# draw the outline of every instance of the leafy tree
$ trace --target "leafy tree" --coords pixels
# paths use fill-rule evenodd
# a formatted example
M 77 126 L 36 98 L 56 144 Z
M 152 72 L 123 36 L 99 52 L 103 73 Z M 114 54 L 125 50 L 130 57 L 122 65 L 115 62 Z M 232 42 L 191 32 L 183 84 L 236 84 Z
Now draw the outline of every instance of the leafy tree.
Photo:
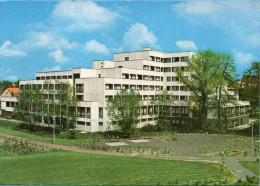
M 206 127 L 207 112 L 207 108 L 210 104 L 210 96 L 213 94 L 218 83 L 216 79 L 217 71 L 216 65 L 220 59 L 218 54 L 211 50 L 198 51 L 200 52 L 197 54 L 192 56 L 187 62 L 188 64 L 187 69 L 188 73 L 185 74 L 181 69 L 177 69 L 177 74 L 180 78 L 180 81 L 186 85 L 193 94 L 190 100 L 193 104 L 194 108 L 196 109 L 199 114 L 198 121 L 199 126 L 203 128 Z
M 3 90 L 7 88 L 13 87 L 13 82 L 8 80 L 2 80 L 4 81 L 0 82 L 0 86 L 1 90 Z
M 153 105 L 154 105 L 154 109 L 155 113 L 157 116 L 157 125 L 159 129 L 166 130 L 170 128 L 170 122 L 169 118 L 170 114 L 170 105 L 171 107 L 173 103 L 171 100 L 171 95 L 168 91 L 164 90 L 163 91 L 157 92 L 155 96 L 155 100 L 150 103 Z
M 237 83 L 236 79 L 237 79 L 236 69 L 234 65 L 234 60 L 231 56 L 230 54 L 222 53 L 217 53 L 218 58 L 216 61 L 216 66 L 217 72 L 214 79 L 216 82 L 216 93 L 212 100 L 212 106 L 217 109 L 217 116 L 218 120 L 217 125 L 220 131 L 221 129 L 221 118 L 226 118 L 226 114 L 223 108 L 227 103 L 231 103 L 235 104 L 235 98 L 234 96 L 229 94 L 230 93 L 226 90 L 228 85 L 230 89 L 231 87 L 235 93 L 237 87 Z
M 43 108 L 45 101 L 43 97 L 43 93 L 42 90 L 38 89 L 38 87 L 27 84 L 28 85 L 24 85 L 23 88 L 21 88 L 18 98 L 18 103 L 15 108 L 14 113 L 17 118 L 26 123 L 33 124 L 36 122 L 40 122 L 40 120 L 43 110 Z
M 141 107 L 140 95 L 139 93 L 132 90 L 128 91 L 126 90 L 122 90 L 116 94 L 113 99 L 108 102 L 107 106 L 108 116 L 110 120 L 111 124 L 112 123 L 116 122 L 120 128 L 125 134 L 129 135 L 134 132 L 134 128 L 135 129 L 138 122 L 138 118 L 140 114 L 140 105 Z
M 77 99 L 73 96 L 73 89 L 69 83 L 58 82 L 56 85 L 57 92 L 56 90 L 55 95 L 58 100 L 55 105 L 56 111 L 56 116 L 58 119 L 59 124 L 64 130 L 68 127 L 71 129 L 75 128 L 76 118 L 76 108 L 78 103 Z
M 259 89 L 260 65 L 260 61 L 256 62 L 253 62 L 250 68 L 244 71 L 243 75 L 244 75 L 241 81 L 243 82 L 241 82 L 244 86 L 244 88 L 241 88 L 239 94 L 241 100 L 248 101 L 250 102 L 250 106 L 252 111 L 251 114 L 253 114 L 254 112 L 255 116 L 258 111 L 259 113 Z

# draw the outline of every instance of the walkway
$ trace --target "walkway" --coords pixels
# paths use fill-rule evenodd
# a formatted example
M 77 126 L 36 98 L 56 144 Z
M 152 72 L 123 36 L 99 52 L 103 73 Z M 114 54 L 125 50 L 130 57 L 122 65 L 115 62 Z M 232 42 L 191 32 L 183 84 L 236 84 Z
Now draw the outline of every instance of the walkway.
M 254 176 L 254 174 L 239 163 L 239 161 L 235 160 L 226 160 L 225 162 L 226 164 L 229 168 L 231 170 L 238 175 L 239 178 L 243 181 L 247 180 L 246 179 L 246 175 L 248 175 L 250 177 Z

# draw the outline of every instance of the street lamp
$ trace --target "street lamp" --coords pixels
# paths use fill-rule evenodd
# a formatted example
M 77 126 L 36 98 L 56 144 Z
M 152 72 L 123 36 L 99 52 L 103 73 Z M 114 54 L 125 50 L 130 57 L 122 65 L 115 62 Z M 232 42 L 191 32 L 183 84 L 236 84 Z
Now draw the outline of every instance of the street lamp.
M 251 156 L 253 156 L 253 130 L 254 120 L 251 121 L 252 131 L 252 135 L 251 148 Z

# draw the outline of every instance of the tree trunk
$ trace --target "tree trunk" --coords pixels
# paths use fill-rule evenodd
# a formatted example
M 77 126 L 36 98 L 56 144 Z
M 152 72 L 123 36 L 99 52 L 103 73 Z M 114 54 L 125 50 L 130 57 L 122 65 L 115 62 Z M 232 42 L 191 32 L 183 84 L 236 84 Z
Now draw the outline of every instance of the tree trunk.
M 221 112 L 220 114 L 221 110 L 220 111 L 221 107 L 221 94 L 222 96 L 221 92 L 222 88 L 220 85 L 219 90 L 218 101 L 217 110 L 218 118 L 217 125 L 219 129 L 220 132 L 221 130 L 221 123 L 220 125 L 221 117 Z

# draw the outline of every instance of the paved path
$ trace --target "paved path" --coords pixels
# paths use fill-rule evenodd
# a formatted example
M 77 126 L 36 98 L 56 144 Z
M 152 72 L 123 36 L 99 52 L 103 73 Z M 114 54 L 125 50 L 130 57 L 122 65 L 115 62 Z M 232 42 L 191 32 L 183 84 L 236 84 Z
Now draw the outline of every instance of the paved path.
M 220 162 L 221 159 L 217 157 L 207 157 L 191 156 L 194 155 L 196 154 L 190 154 L 190 156 L 186 156 L 182 154 L 170 155 L 158 155 L 138 154 L 128 154 L 116 152 L 110 152 L 106 151 L 94 150 L 84 149 L 72 146 L 68 146 L 53 144 L 46 143 L 38 141 L 30 140 L 28 141 L 30 141 L 39 145 L 42 145 L 50 147 L 69 151 L 85 153 L 92 154 L 113 155 L 114 156 L 135 157 L 149 158 L 156 159 L 170 159 L 175 160 L 194 161 L 215 162 Z M 250 176 L 254 176 L 254 174 L 241 165 L 239 164 L 238 160 L 241 160 L 239 159 L 232 159 L 228 158 L 230 159 L 225 159 L 226 164 L 229 169 L 233 172 L 240 178 L 243 180 L 246 180 L 246 175 Z M 0 136 L 4 137 L 21 139 L 26 140 L 28 140 L 28 139 L 20 137 L 10 135 L 2 133 L 0 133 Z M 243 158 L 243 160 L 253 160 L 250 158 Z
M 238 177 L 241 178 L 242 181 L 246 180 L 246 175 L 248 175 L 250 177 L 254 176 L 254 174 L 239 163 L 239 161 L 235 160 L 226 160 L 225 162 L 227 166 L 228 166 L 230 170 L 237 174 Z

